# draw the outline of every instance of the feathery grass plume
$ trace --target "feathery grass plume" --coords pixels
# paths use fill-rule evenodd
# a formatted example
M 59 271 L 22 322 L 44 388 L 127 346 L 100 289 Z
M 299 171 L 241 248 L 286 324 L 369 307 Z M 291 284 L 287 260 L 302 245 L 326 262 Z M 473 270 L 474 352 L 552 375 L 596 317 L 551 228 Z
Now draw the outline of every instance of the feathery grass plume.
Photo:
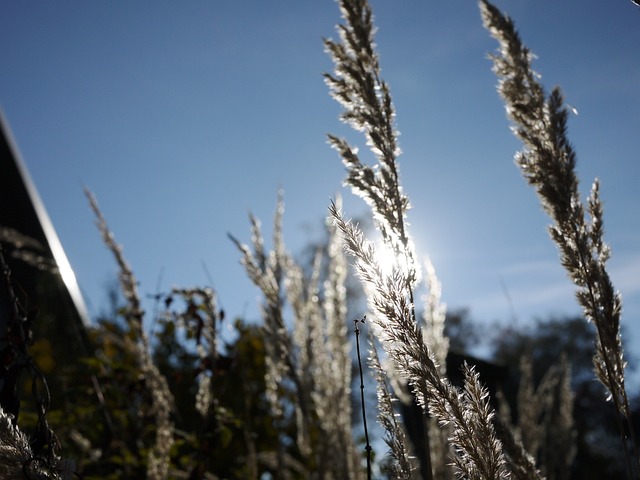
M 347 317 L 347 297 L 346 284 L 348 265 L 342 246 L 342 240 L 340 232 L 328 216 L 325 224 L 329 233 L 327 250 L 328 268 L 328 274 L 324 284 L 324 293 L 323 308 L 326 321 L 327 351 L 331 359 L 331 367 L 329 373 L 333 375 L 334 385 L 338 387 L 334 393 L 335 401 L 339 398 L 349 398 L 351 389 L 351 369 L 352 365 L 350 353 L 350 344 L 348 336 Z M 343 411 L 340 423 L 350 428 L 351 418 L 350 402 L 345 402 L 349 407 Z
M 530 351 L 522 355 L 519 365 L 520 378 L 518 388 L 517 401 L 518 423 L 518 433 L 525 449 L 533 455 L 536 456 L 542 440 L 543 427 L 540 423 L 540 418 L 543 410 L 542 395 L 538 394 L 543 390 L 536 391 L 533 376 L 533 358 Z M 540 383 L 542 388 L 543 382 Z
M 144 328 L 143 322 L 144 314 L 137 289 L 137 281 L 128 263 L 124 257 L 121 246 L 117 243 L 113 234 L 110 230 L 93 194 L 86 188 L 85 193 L 92 210 L 96 217 L 96 222 L 105 244 L 112 253 L 119 267 L 119 278 L 121 290 L 126 301 L 125 318 L 136 339 L 137 361 L 145 379 L 145 385 L 149 390 L 152 401 L 150 412 L 155 420 L 155 443 L 148 453 L 147 476 L 148 480 L 163 480 L 167 478 L 170 460 L 170 450 L 174 441 L 173 433 L 174 425 L 171 417 L 174 401 L 166 379 L 153 362 L 149 340 Z
M 502 390 L 498 389 L 496 396 L 499 406 L 497 414 L 493 419 L 494 428 L 497 436 L 503 445 L 505 455 L 511 474 L 513 480 L 543 480 L 544 478 L 539 470 L 533 457 L 523 446 L 519 433 L 512 425 L 512 414 L 511 409 Z
M 578 191 L 578 179 L 575 171 L 576 155 L 566 135 L 568 114 L 559 88 L 555 88 L 548 97 L 531 66 L 532 54 L 522 43 L 512 21 L 486 0 L 481 0 L 480 7 L 485 27 L 500 44 L 500 53 L 492 56 L 495 72 L 500 79 L 498 89 L 505 102 L 508 115 L 514 123 L 513 130 L 526 147 L 516 155 L 516 162 L 527 182 L 536 189 L 544 209 L 555 222 L 549 229 L 550 235 L 560 250 L 562 263 L 577 289 L 576 295 L 587 319 L 595 324 L 597 331 L 597 342 L 594 360 L 596 375 L 608 390 L 618 415 L 618 421 L 626 451 L 626 437 L 631 436 L 637 453 L 635 437 L 629 417 L 630 411 L 624 380 L 625 364 L 620 333 L 621 296 L 614 289 L 606 269 L 606 263 L 610 253 L 603 239 L 603 216 L 598 180 L 594 182 L 588 201 L 589 222 L 585 217 L 585 210 Z M 640 473 L 640 460 L 636 454 L 635 464 Z M 626 417 L 628 434 L 624 427 L 621 416 Z
M 348 347 L 347 331 L 344 320 L 346 313 L 346 295 L 344 283 L 346 276 L 346 260 L 339 247 L 339 233 L 334 226 L 329 232 L 328 258 L 320 251 L 316 254 L 310 276 L 285 250 L 282 232 L 283 198 L 279 196 L 274 231 L 274 246 L 272 251 L 266 252 L 258 220 L 251 216 L 252 230 L 252 248 L 230 237 L 242 253 L 242 261 L 250 278 L 264 295 L 263 313 L 266 336 L 267 391 L 272 410 L 278 419 L 283 420 L 288 406 L 293 406 L 296 422 L 296 444 L 305 458 L 305 468 L 325 479 L 360 478 L 360 467 L 357 459 L 351 428 L 351 409 L 350 398 L 351 364 Z M 292 332 L 287 328 L 284 317 L 285 301 L 290 305 L 293 316 Z M 321 267 L 326 260 L 328 273 L 325 281 L 321 283 Z M 286 390 L 293 391 L 294 403 L 282 396 Z
M 413 243 L 406 231 L 406 214 L 410 204 L 400 185 L 397 159 L 400 153 L 394 121 L 395 113 L 388 86 L 380 77 L 380 69 L 374 41 L 374 29 L 371 10 L 366 0 L 342 0 L 339 5 L 346 25 L 338 25 L 341 44 L 326 38 L 325 45 L 334 62 L 335 76 L 325 73 L 325 80 L 333 96 L 344 108 L 341 119 L 365 135 L 367 142 L 378 163 L 372 168 L 359 160 L 357 149 L 351 147 L 345 140 L 329 135 L 329 143 L 339 152 L 348 171 L 347 183 L 357 195 L 361 196 L 371 208 L 378 229 L 384 241 L 393 251 L 398 261 L 403 262 L 408 290 L 415 286 L 418 276 Z
M 310 276 L 305 276 L 302 268 L 289 257 L 287 272 L 287 294 L 293 307 L 294 319 L 294 343 L 298 352 L 306 354 L 297 361 L 299 372 L 310 395 L 310 409 L 322 432 L 314 444 L 318 460 L 316 473 L 322 478 L 358 478 L 360 474 L 360 464 L 356 453 L 351 426 L 351 398 L 350 394 L 351 372 L 351 362 L 346 324 L 346 294 L 345 290 L 346 260 L 339 248 L 339 232 L 334 227 L 329 229 L 329 241 L 326 253 L 321 249 L 317 250 Z M 326 262 L 327 278 L 324 284 L 320 282 L 322 262 Z M 296 283 L 300 285 L 294 289 L 290 288 Z M 292 295 L 295 290 L 298 294 Z
M 284 408 L 280 394 L 287 378 L 291 377 L 297 391 L 301 386 L 300 381 L 295 373 L 296 369 L 293 359 L 293 349 L 292 340 L 284 322 L 283 311 L 284 307 L 283 276 L 283 265 L 286 255 L 281 231 L 284 206 L 281 192 L 279 192 L 274 222 L 273 241 L 273 249 L 266 254 L 260 221 L 252 214 L 248 215 L 251 226 L 251 248 L 229 234 L 229 237 L 242 254 L 241 262 L 249 278 L 262 293 L 264 300 L 261 306 L 265 335 L 266 397 L 277 423 L 281 422 L 284 417 Z M 276 458 L 279 474 L 285 474 L 282 448 L 279 444 Z M 295 404 L 299 410 L 302 401 Z
M 327 249 L 328 269 L 328 274 L 324 284 L 324 295 L 323 308 L 327 321 L 328 347 L 338 369 L 334 373 L 341 378 L 347 373 L 350 379 L 351 368 L 350 345 L 348 339 L 348 329 L 346 320 L 347 316 L 347 296 L 346 285 L 348 267 L 342 246 L 342 236 L 329 215 L 325 223 L 329 233 Z M 335 204 L 340 207 L 342 198 L 338 197 Z M 350 386 L 350 381 L 345 383 Z
M 449 349 L 449 340 L 444 333 L 446 314 L 446 305 L 441 302 L 441 284 L 437 276 L 432 262 L 427 258 L 424 262 L 424 278 L 427 288 L 427 292 L 422 298 L 424 306 L 422 317 L 422 327 L 423 335 L 434 357 L 435 363 L 439 367 L 441 375 L 446 375 L 446 360 Z M 430 461 L 434 480 L 445 480 L 451 478 L 451 466 L 447 460 L 451 455 L 448 438 L 451 433 L 449 427 L 439 426 L 435 418 L 426 419 Z
M 474 478 L 508 478 L 508 473 L 504 468 L 505 460 L 500 451 L 500 442 L 496 440 L 495 435 L 488 435 L 493 429 L 491 424 L 479 430 L 479 426 L 486 420 L 483 409 L 471 404 L 478 398 L 475 392 L 460 392 L 441 374 L 424 340 L 422 333 L 412 313 L 413 308 L 407 300 L 406 289 L 406 278 L 397 269 L 390 275 L 385 275 L 376 261 L 374 246 L 365 239 L 360 229 L 345 220 L 332 203 L 330 210 L 344 237 L 346 251 L 355 259 L 355 271 L 369 290 L 368 301 L 376 315 L 373 320 L 378 328 L 377 334 L 386 353 L 396 364 L 399 372 L 409 383 L 420 405 L 436 417 L 441 425 L 452 424 L 452 444 L 458 457 L 462 460 L 455 465 L 474 474 Z M 477 386 L 472 382 L 468 382 L 467 388 Z
M 311 454 L 308 443 L 309 411 L 309 390 L 305 389 L 300 368 L 296 363 L 294 340 L 288 331 L 285 324 L 283 311 L 286 294 L 284 287 L 287 265 L 289 261 L 282 236 L 282 222 L 284 209 L 283 194 L 279 191 L 273 231 L 273 249 L 266 254 L 260 222 L 254 215 L 250 214 L 252 251 L 248 245 L 243 244 L 233 236 L 228 235 L 243 255 L 241 261 L 250 279 L 260 290 L 264 297 L 264 302 L 261 306 L 266 337 L 266 378 L 267 396 L 274 415 L 280 419 L 284 416 L 284 406 L 280 394 L 287 379 L 293 381 L 297 398 L 295 404 L 299 446 L 305 455 Z
M 294 317 L 292 339 L 295 357 L 292 363 L 295 367 L 295 375 L 300 386 L 298 394 L 301 409 L 296 406 L 297 434 L 298 432 L 297 445 L 305 455 L 310 456 L 312 452 L 310 426 L 312 412 L 315 410 L 313 402 L 316 393 L 317 367 L 327 360 L 322 345 L 324 340 L 320 329 L 322 322 L 318 287 L 321 257 L 317 252 L 314 259 L 310 278 L 305 277 L 302 267 L 295 262 L 291 257 L 287 256 L 285 260 L 285 285 L 286 295 L 293 310 Z
M 466 419 L 465 429 L 454 428 L 452 432 L 452 444 L 459 450 L 454 458 L 454 462 L 459 472 L 465 478 L 510 478 L 502 450 L 502 446 L 495 433 L 492 420 L 495 414 L 489 404 L 488 391 L 480 384 L 479 377 L 473 366 L 469 367 L 465 362 L 463 367 L 464 381 L 464 388 L 462 393 Z M 475 449 L 480 449 L 479 458 L 472 458 L 469 453 Z M 469 445 L 469 443 L 476 444 L 480 445 Z
M 6 413 L 0 406 L 0 476 L 4 479 L 24 479 L 23 465 L 33 458 L 33 453 L 26 436 L 13 421 L 13 417 Z
M 511 475 L 510 478 L 514 480 L 545 480 L 545 478 L 537 468 L 535 461 L 531 454 L 525 449 L 522 443 L 514 434 L 514 432 L 510 425 L 510 421 L 501 416 L 493 416 L 493 426 L 497 437 L 502 444 L 506 461 Z
M 399 371 L 410 384 L 419 403 L 443 424 L 452 423 L 454 445 L 461 473 L 470 472 L 477 478 L 508 478 L 505 461 L 490 424 L 480 428 L 486 420 L 485 409 L 474 404 L 478 399 L 478 391 L 461 393 L 442 376 L 416 320 L 413 292 L 418 276 L 413 243 L 408 235 L 405 218 L 409 203 L 400 186 L 397 163 L 399 151 L 394 123 L 394 112 L 388 86 L 381 79 L 377 56 L 374 50 L 372 15 L 368 3 L 363 0 L 341 0 L 340 5 L 345 24 L 338 27 L 342 43 L 325 40 L 325 46 L 335 63 L 335 76 L 327 74 L 325 78 L 335 99 L 344 106 L 342 119 L 364 134 L 368 144 L 378 163 L 373 167 L 362 164 L 355 150 L 346 141 L 330 135 L 329 142 L 339 152 L 348 171 L 347 184 L 370 205 L 378 228 L 387 247 L 395 253 L 396 263 L 389 274 L 382 273 L 373 244 L 365 240 L 361 230 L 345 220 L 334 204 L 330 205 L 330 212 L 344 237 L 345 249 L 356 261 L 355 270 L 368 290 L 369 303 L 376 316 L 380 341 L 389 358 L 395 362 Z M 473 388 L 478 386 L 470 379 L 467 387 Z
M 436 362 L 440 369 L 442 375 L 446 375 L 446 360 L 449 349 L 449 340 L 445 335 L 446 305 L 441 302 L 441 284 L 436 274 L 434 266 L 430 260 L 426 259 L 424 263 L 425 267 L 425 281 L 428 293 L 423 296 L 424 308 L 422 318 L 422 328 L 424 337 L 433 355 Z
M 537 390 L 527 389 L 527 393 L 532 395 L 528 402 L 519 402 L 519 408 L 526 407 L 535 412 L 536 418 L 530 418 L 527 424 L 519 423 L 519 428 L 526 440 L 530 442 L 528 450 L 539 458 L 539 464 L 543 473 L 550 479 L 560 479 L 569 478 L 570 468 L 575 452 L 575 432 L 573 428 L 573 396 L 570 384 L 570 365 L 564 353 L 559 362 L 549 368 L 540 381 Z M 525 434 L 529 430 L 534 430 L 536 437 L 527 439 Z M 535 426 L 530 421 L 537 422 Z M 528 380 L 533 384 L 532 378 Z
M 524 449 L 533 457 L 539 459 L 539 464 L 542 474 L 551 480 L 569 478 L 571 465 L 575 454 L 575 432 L 573 426 L 573 396 L 570 383 L 570 365 L 564 353 L 559 362 L 548 369 L 536 388 L 533 377 L 533 357 L 529 351 L 520 358 L 520 381 L 517 398 L 518 418 L 516 432 Z M 511 420 L 503 417 L 505 425 Z
M 529 353 L 525 353 L 520 360 L 520 383 L 518 393 L 518 432 L 526 450 L 539 460 L 542 473 L 549 479 L 569 478 L 565 474 L 573 459 L 575 451 L 575 433 L 573 429 L 573 396 L 570 385 L 570 366 L 564 354 L 559 363 L 549 368 L 540 381 L 536 389 L 533 378 L 533 356 Z
M 542 448 L 540 465 L 548 478 L 560 480 L 570 478 L 571 468 L 576 451 L 576 435 L 573 418 L 573 403 L 574 397 L 571 387 L 571 367 L 566 355 L 564 353 L 559 362 L 552 370 L 545 404 L 546 408 L 545 415 L 543 422 L 545 435 Z M 542 384 L 547 379 L 543 378 Z
M 347 294 L 346 290 L 347 262 L 343 249 L 340 233 L 331 220 L 327 217 L 326 224 L 328 230 L 327 261 L 327 276 L 323 284 L 322 308 L 324 315 L 324 345 L 326 353 L 326 362 L 318 363 L 321 374 L 317 378 L 322 381 L 314 395 L 314 400 L 320 421 L 323 422 L 323 430 L 329 435 L 328 442 L 333 451 L 330 458 L 335 458 L 337 463 L 343 461 L 348 463 L 342 469 L 349 472 L 352 478 L 357 478 L 361 466 L 352 435 L 352 413 L 351 394 L 352 362 L 350 352 L 349 330 L 347 324 Z
M 242 243 L 230 234 L 229 237 L 242 254 L 241 262 L 245 269 L 249 278 L 260 290 L 264 297 L 264 302 L 261 307 L 266 337 L 266 395 L 273 413 L 277 418 L 281 418 L 283 414 L 283 409 L 280 403 L 279 392 L 282 383 L 288 372 L 294 370 L 289 360 L 292 351 L 291 340 L 288 334 L 283 318 L 284 294 L 282 290 L 283 276 L 282 263 L 285 255 L 282 241 L 281 230 L 283 210 L 282 197 L 279 193 L 274 225 L 274 246 L 272 251 L 267 255 L 264 248 L 264 243 L 260 221 L 250 213 L 251 235 L 251 244 L 253 252 L 249 246 Z
M 415 457 L 412 453 L 410 443 L 402 423 L 398 421 L 394 408 L 393 403 L 397 401 L 391 394 L 387 385 L 386 373 L 381 366 L 377 350 L 370 334 L 369 337 L 369 354 L 368 363 L 372 371 L 377 384 L 378 408 L 378 420 L 386 432 L 385 441 L 389 447 L 392 460 L 391 467 L 391 473 L 394 479 L 411 480 L 417 478 L 418 470 Z

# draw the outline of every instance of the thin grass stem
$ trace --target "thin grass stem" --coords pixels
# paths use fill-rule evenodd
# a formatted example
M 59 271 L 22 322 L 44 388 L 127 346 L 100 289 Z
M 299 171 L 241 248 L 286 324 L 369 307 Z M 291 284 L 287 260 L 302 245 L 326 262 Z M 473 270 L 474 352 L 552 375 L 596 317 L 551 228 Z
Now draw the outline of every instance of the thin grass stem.
M 363 371 L 360 350 L 359 339 L 360 331 L 358 323 L 365 323 L 366 315 L 361 319 L 354 319 L 354 329 L 356 340 L 356 347 L 360 380 L 361 402 L 365 441 L 366 445 L 365 446 L 367 465 L 367 479 L 371 480 L 371 454 L 372 448 L 369 442 L 365 404 Z

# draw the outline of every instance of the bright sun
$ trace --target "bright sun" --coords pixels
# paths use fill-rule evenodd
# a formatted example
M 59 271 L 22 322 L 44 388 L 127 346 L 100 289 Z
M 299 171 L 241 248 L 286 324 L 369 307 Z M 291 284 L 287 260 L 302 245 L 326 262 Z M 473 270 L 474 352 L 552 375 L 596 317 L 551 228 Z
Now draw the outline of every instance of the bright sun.
M 391 248 L 386 244 L 381 241 L 376 243 L 375 253 L 376 252 L 375 258 L 382 272 L 386 277 L 392 274 L 394 270 L 398 265 L 398 260 L 396 255 L 392 248 Z

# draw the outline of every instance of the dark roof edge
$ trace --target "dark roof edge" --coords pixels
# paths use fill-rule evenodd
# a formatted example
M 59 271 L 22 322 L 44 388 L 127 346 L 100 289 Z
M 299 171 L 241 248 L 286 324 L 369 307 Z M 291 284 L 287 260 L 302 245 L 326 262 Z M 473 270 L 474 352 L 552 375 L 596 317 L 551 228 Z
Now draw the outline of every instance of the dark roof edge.
M 0 105 L 0 128 L 3 132 L 33 206 L 35 210 L 60 273 L 62 279 L 68 291 L 78 313 L 84 325 L 89 326 L 91 324 L 86 306 L 74 273 L 48 214 L 35 186 L 23 161 L 7 120 L 4 114 L 2 107 Z

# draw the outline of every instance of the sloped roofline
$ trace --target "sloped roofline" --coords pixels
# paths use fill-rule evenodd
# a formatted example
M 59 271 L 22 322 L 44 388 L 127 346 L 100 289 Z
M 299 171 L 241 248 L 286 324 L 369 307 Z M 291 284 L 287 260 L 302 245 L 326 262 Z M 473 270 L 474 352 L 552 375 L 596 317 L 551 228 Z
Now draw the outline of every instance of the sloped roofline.
M 0 127 L 4 135 L 16 165 L 39 221 L 63 281 L 68 291 L 76 309 L 84 325 L 90 326 L 89 315 L 74 272 L 70 264 L 57 234 L 44 205 L 33 182 L 26 166 L 23 161 L 19 150 L 1 106 L 0 107 Z

